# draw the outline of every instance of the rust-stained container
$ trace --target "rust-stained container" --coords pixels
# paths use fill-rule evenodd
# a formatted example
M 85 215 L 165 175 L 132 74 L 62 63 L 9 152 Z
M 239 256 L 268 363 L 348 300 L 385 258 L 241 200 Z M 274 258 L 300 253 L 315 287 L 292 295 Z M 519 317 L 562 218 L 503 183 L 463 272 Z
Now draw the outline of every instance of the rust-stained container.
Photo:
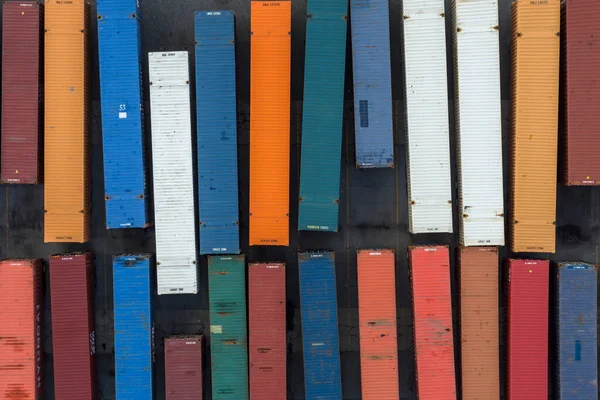
M 174 336 L 165 338 L 164 346 L 165 356 L 165 380 L 166 400 L 203 400 L 203 393 L 202 356 L 203 336 L 197 335 L 195 336 Z
M 88 242 L 90 233 L 90 207 L 89 126 L 91 111 L 90 112 L 88 36 L 90 4 L 83 0 L 45 0 L 45 85 L 44 188 L 44 242 Z
M 3 2 L 2 31 L 2 85 L 0 182 L 12 184 L 35 184 L 40 182 L 40 159 L 41 117 L 42 97 L 40 92 L 42 75 L 43 4 L 33 1 Z
M 462 400 L 499 400 L 500 396 L 499 369 L 499 327 L 498 302 L 498 247 L 460 247 L 459 252 L 459 286 L 461 339 L 461 354 Z
M 63 400 L 91 400 L 96 398 L 95 335 L 94 296 L 94 278 L 93 253 L 77 253 L 52 255 L 49 260 L 50 290 L 52 321 L 53 369 L 55 398 Z
M 441 399 L 447 400 L 456 399 L 456 387 L 455 378 L 450 279 L 449 251 L 447 246 L 410 246 L 408 251 L 413 315 L 414 322 L 413 327 L 414 346 L 416 362 L 417 395 L 420 400 Z
M 42 326 L 42 272 L 40 260 L 21 260 L 12 259 L 0 261 L 0 400 L 39 399 L 42 393 L 43 365 L 42 359 L 43 355 L 41 330 Z

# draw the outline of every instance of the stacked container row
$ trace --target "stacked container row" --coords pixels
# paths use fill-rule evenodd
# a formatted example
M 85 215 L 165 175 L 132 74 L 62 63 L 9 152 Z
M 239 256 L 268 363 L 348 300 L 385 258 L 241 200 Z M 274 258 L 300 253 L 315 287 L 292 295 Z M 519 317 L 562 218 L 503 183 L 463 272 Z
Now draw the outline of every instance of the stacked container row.
M 195 400 L 202 400 L 203 396 L 203 377 L 202 373 L 203 341 L 203 336 L 175 336 L 166 338 L 164 342 L 165 360 L 165 384 L 166 400 L 182 400 L 186 399 Z

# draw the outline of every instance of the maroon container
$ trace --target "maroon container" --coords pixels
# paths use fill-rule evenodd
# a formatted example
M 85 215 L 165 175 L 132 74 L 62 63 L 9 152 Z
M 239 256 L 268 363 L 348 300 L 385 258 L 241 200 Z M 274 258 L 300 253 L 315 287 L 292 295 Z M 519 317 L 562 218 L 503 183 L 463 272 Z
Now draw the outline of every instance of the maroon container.
M 91 400 L 96 398 L 95 343 L 94 302 L 93 303 L 94 279 L 93 258 L 92 253 L 54 254 L 49 260 L 53 350 L 55 398 L 62 400 Z
M 43 5 L 33 1 L 4 2 L 2 28 L 2 77 L 0 182 L 16 184 L 34 184 L 40 182 L 40 160 L 41 148 L 40 144 L 42 120 L 41 115 L 41 95 L 42 65 Z
M 165 339 L 165 380 L 166 400 L 202 400 L 203 396 L 202 373 L 202 352 L 203 336 L 174 336 Z

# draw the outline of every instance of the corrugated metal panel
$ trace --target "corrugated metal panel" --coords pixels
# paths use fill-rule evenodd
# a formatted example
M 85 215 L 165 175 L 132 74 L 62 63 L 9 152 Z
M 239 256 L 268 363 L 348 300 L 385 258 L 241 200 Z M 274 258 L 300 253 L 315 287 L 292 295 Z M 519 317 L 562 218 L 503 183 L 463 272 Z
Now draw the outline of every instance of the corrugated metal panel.
M 417 394 L 419 399 L 456 399 L 456 392 L 452 322 L 452 309 L 450 287 L 450 276 L 449 253 L 447 246 L 419 246 L 409 248 L 409 255 L 411 286 L 414 325 L 414 347 L 416 363 Z
M 43 21 L 43 4 L 33 1 L 3 2 L 2 43 L 2 130 L 0 178 L 1 183 L 26 184 L 34 184 L 41 181 L 40 170 L 41 107 L 42 49 Z
M 508 263 L 507 308 L 507 393 L 507 400 L 536 399 L 548 399 L 548 286 L 549 262 L 544 260 L 521 260 L 509 259 Z
M 361 250 L 357 251 L 358 295 L 361 367 L 362 400 L 398 400 L 400 396 L 399 390 L 396 303 L 395 264 L 394 250 Z
M 94 299 L 94 277 L 93 254 L 89 253 L 80 253 L 54 255 L 49 258 L 52 326 L 54 394 L 56 399 L 67 400 L 91 400 L 96 398 L 96 365 Z
M 165 374 L 166 400 L 203 400 L 202 358 L 203 336 L 198 336 L 177 336 L 165 338 L 164 344 L 165 350 Z
M 300 190 L 298 230 L 338 232 L 338 222 L 343 114 L 344 83 L 345 75 L 347 15 L 347 0 L 331 0 L 327 3 L 315 0 L 309 0 L 306 30 L 306 41 L 301 153 Z
M 250 374 L 250 398 L 254 400 L 262 399 L 269 400 L 286 400 L 286 286 L 285 263 L 255 263 L 249 265 L 248 271 L 249 305 L 249 325 L 250 339 L 249 346 Z
M 252 0 L 251 5 L 251 29 L 250 112 L 252 116 L 250 123 L 250 245 L 268 245 L 289 246 L 289 178 L 290 156 L 290 88 L 291 40 L 291 1 L 262 1 Z
M 512 84 L 511 95 L 512 99 L 511 166 L 510 178 L 511 234 L 511 251 L 555 253 L 556 188 L 557 174 L 557 142 L 560 6 L 560 0 L 548 0 L 546 1 L 514 2 L 512 10 Z
M 64 1 L 60 0 L 46 0 L 45 5 L 45 69 L 44 104 L 45 108 L 44 167 L 44 242 L 88 242 L 90 234 L 90 151 L 89 147 L 90 99 L 88 39 L 90 5 L 83 0 Z
M 150 268 L 150 262 L 151 256 L 147 254 L 118 255 L 113 258 L 114 335 L 116 400 L 153 400 L 154 331 L 152 299 L 153 295 L 152 282 L 152 272 Z
M 498 247 L 473 247 L 469 248 L 461 247 L 459 251 L 459 279 L 461 356 L 462 400 L 500 399 L 499 344 L 498 282 Z
M 457 167 L 459 199 L 460 243 L 465 246 L 495 245 L 504 246 L 504 217 L 501 106 L 498 15 L 498 0 L 483 0 L 467 1 L 453 0 L 453 25 L 455 68 L 456 130 L 457 136 Z
M 212 385 L 212 399 L 217 400 L 248 400 L 248 365 L 245 268 L 245 259 L 243 255 L 235 256 L 208 256 L 209 293 L 211 361 Z
M 562 263 L 558 265 L 557 284 L 558 289 L 556 299 L 557 347 L 558 395 L 557 400 L 583 399 L 598 400 L 597 365 L 597 268 L 594 264 L 576 263 Z
M 196 234 L 195 221 L 191 122 L 190 105 L 188 53 L 184 51 L 149 53 L 150 104 L 151 108 L 154 199 L 154 208 L 156 232 L 157 274 L 158 294 L 196 294 L 198 289 L 197 280 Z
M 392 110 L 390 45 L 389 22 L 389 0 L 371 0 L 366 2 L 361 0 L 351 0 L 351 23 L 353 67 L 356 162 L 356 168 L 381 168 L 394 166 L 394 148 Z
M 43 365 L 43 354 L 41 330 L 42 326 L 42 273 L 40 260 L 12 260 L 0 260 L 0 372 L 0 398 L 4 400 L 27 399 L 39 399 L 42 393 Z
M 335 255 L 332 251 L 322 253 L 298 253 L 298 259 L 302 328 L 305 388 L 305 396 L 306 400 L 327 399 L 342 399 L 338 324 L 336 283 L 335 278 Z
M 405 107 L 407 138 L 407 171 L 409 206 L 409 229 L 411 233 L 425 233 L 452 232 L 451 174 L 450 169 L 448 106 L 444 0 L 403 0 L 403 37 L 405 72 Z
M 106 228 L 143 228 L 149 225 L 149 210 L 146 183 L 142 85 L 141 32 L 139 14 L 139 1 L 107 0 L 98 0 L 98 47 L 101 98 L 106 222 Z

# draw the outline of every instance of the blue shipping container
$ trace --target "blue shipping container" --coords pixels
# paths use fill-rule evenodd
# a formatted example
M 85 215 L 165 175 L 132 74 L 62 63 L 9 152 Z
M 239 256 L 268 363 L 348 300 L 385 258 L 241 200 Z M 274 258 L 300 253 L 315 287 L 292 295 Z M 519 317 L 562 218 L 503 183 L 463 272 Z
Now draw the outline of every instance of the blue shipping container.
M 356 168 L 378 168 L 394 166 L 394 153 L 391 82 L 390 42 L 389 25 L 389 9 L 388 0 L 351 0 L 351 20 L 354 90 L 355 133 L 356 139 Z
M 335 277 L 335 255 L 332 251 L 321 253 L 298 253 L 302 328 L 305 383 L 305 396 L 307 400 L 316 399 L 342 399 L 338 327 L 336 282 Z
M 227 254 L 240 253 L 239 232 L 238 182 L 237 130 L 234 27 L 234 16 L 233 11 L 200 11 L 195 14 L 196 89 L 198 160 L 200 239 L 200 254 Z
M 580 263 L 562 263 L 558 265 L 557 282 L 557 337 L 558 355 L 557 362 L 558 380 L 558 399 L 562 400 L 585 399 L 598 399 L 597 372 L 597 268 L 594 264 Z
M 338 232 L 338 205 L 339 201 L 344 89 L 346 49 L 347 13 L 347 0 L 331 0 L 327 2 L 309 0 L 306 34 L 306 45 L 301 158 L 299 213 L 298 230 Z
M 139 0 L 98 0 L 97 8 L 98 18 L 98 36 L 100 76 L 105 193 L 106 217 L 106 229 L 121 228 L 143 228 L 148 226 L 149 220 L 148 198 L 146 184 L 145 157 L 143 131 L 143 101 L 141 77 L 141 34 L 139 14 Z
M 153 400 L 154 333 L 152 300 L 153 292 L 152 285 L 151 256 L 147 254 L 131 255 L 117 255 L 113 259 L 114 332 L 115 372 L 116 400 Z

